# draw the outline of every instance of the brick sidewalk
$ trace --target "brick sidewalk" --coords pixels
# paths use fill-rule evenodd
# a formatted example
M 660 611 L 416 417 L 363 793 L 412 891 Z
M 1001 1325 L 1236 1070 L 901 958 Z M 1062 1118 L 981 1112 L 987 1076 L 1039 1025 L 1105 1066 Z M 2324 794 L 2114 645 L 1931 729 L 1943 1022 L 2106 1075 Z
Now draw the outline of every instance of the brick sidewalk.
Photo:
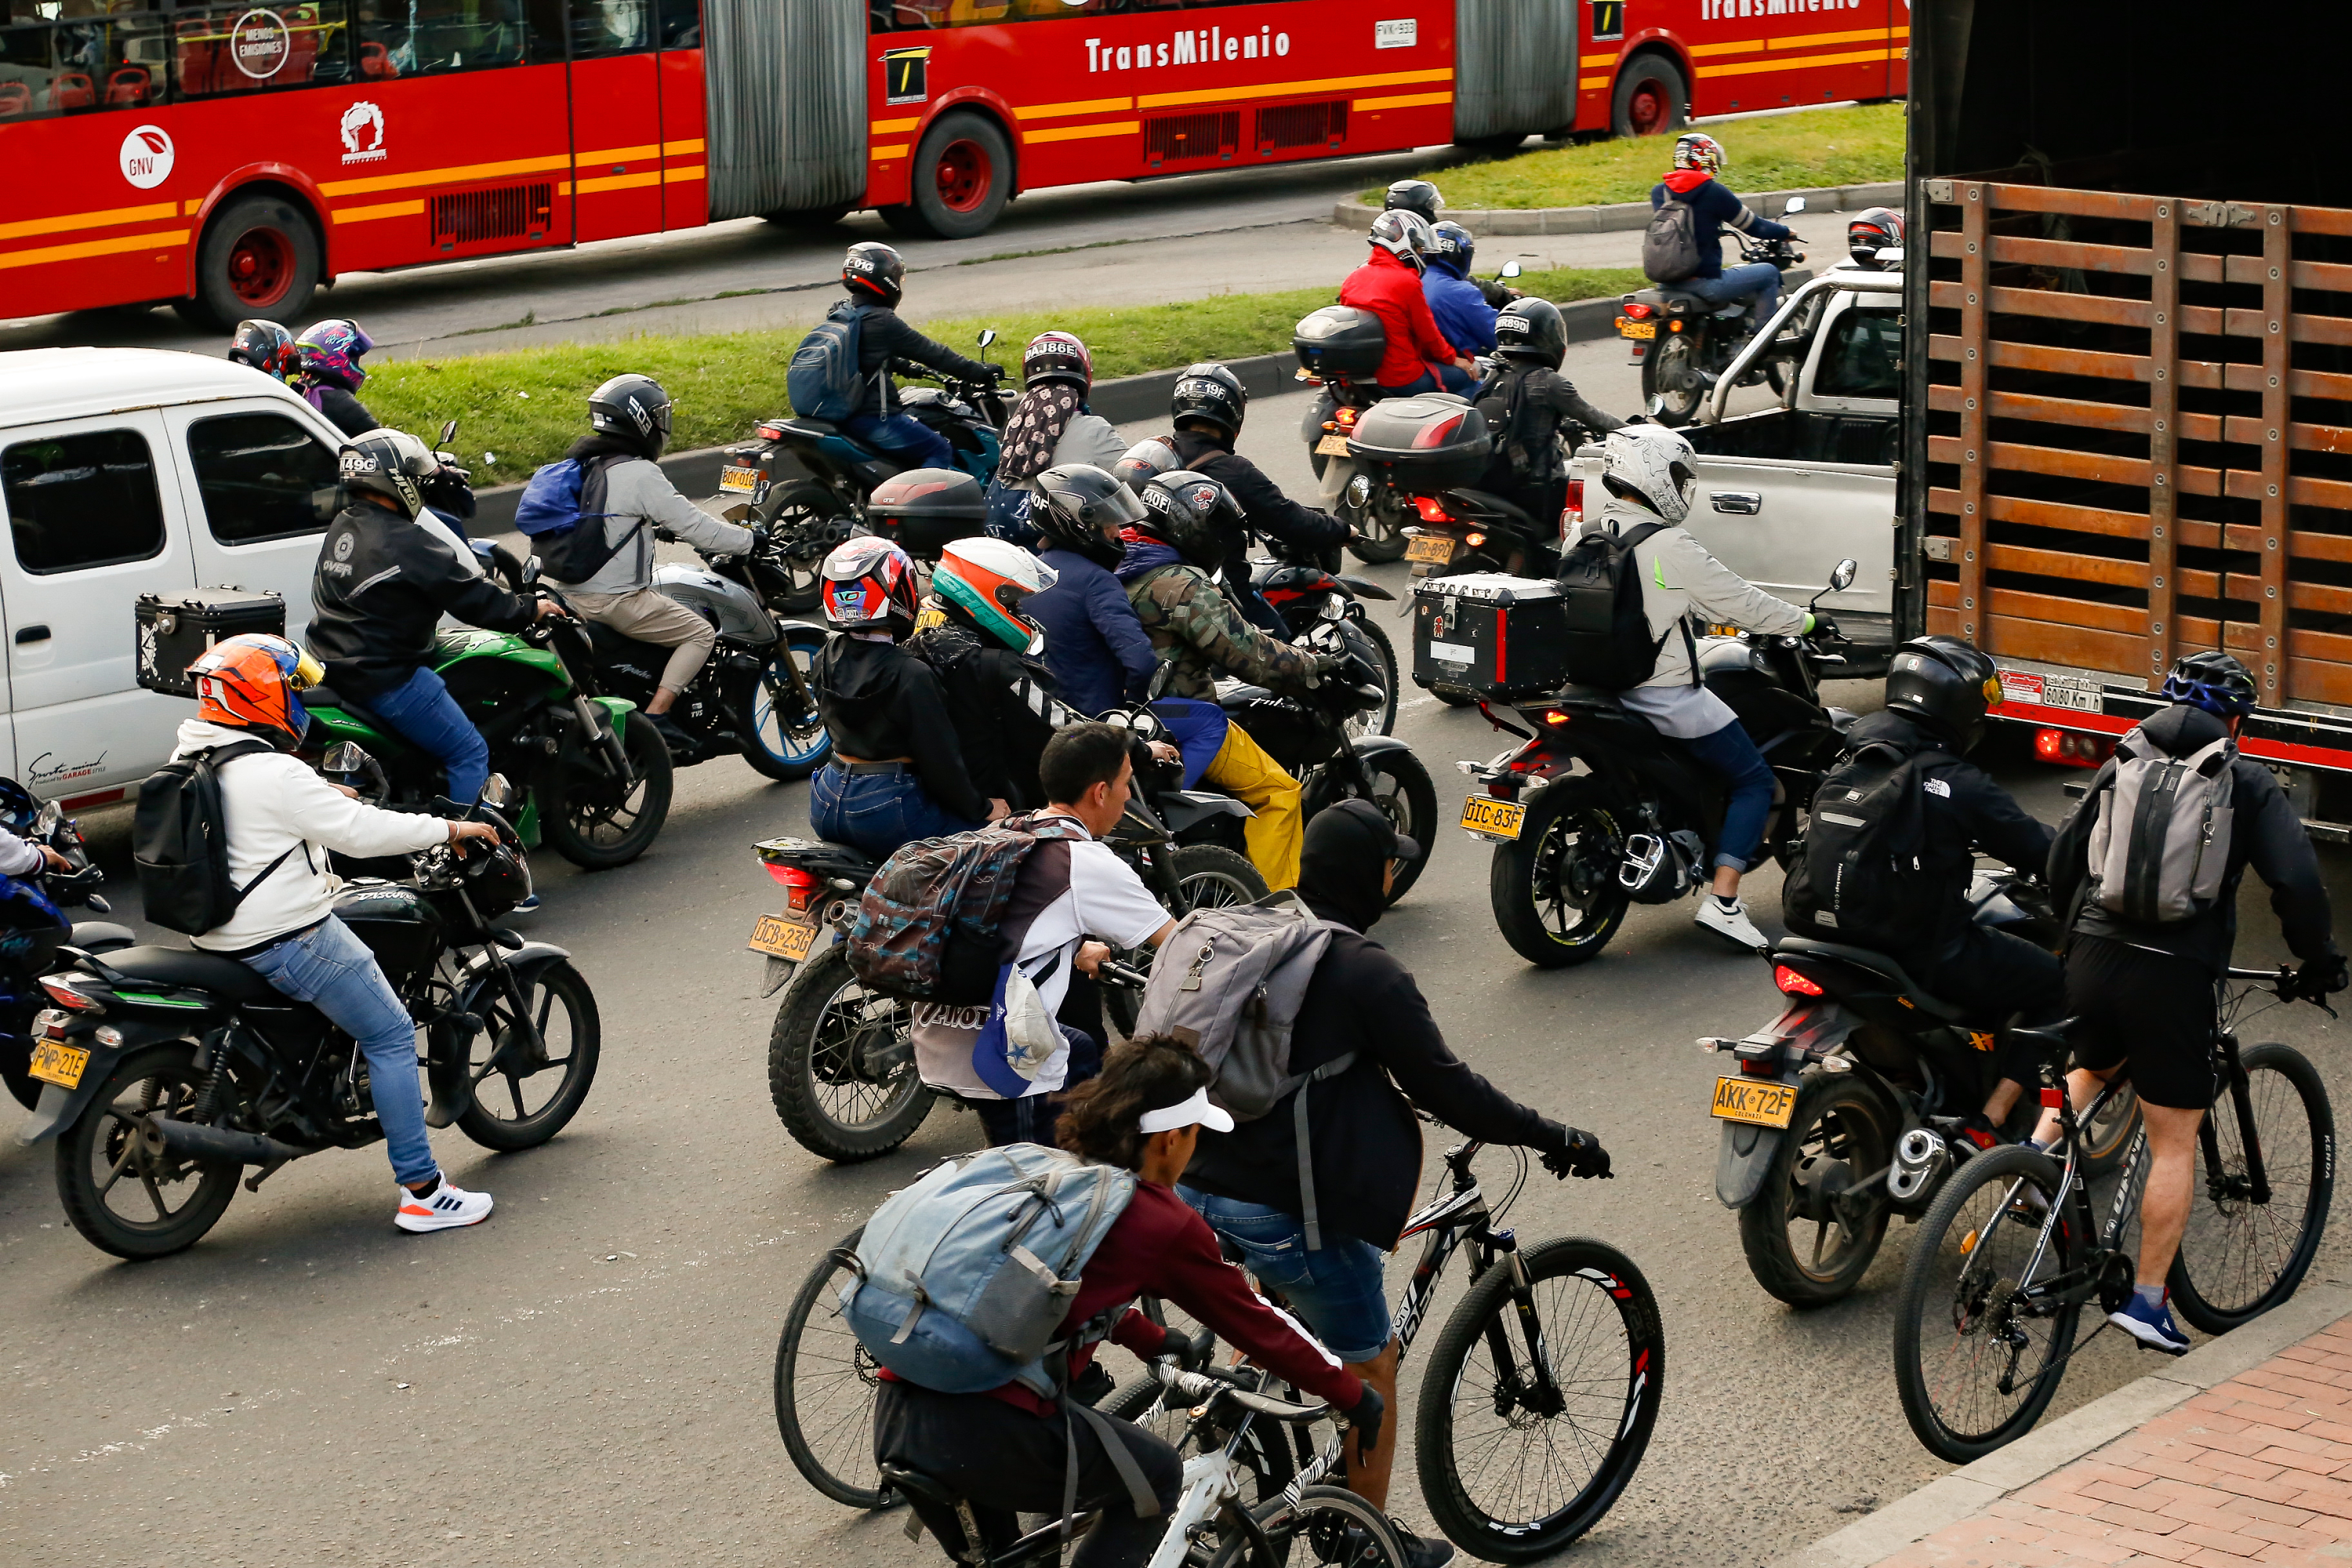
M 2341 1566 L 2352 1557 L 2352 1319 L 2346 1319 L 2196 1395 L 2073 1463 L 1880 1560 L 1884 1568 L 2071 1568 L 2074 1565 L 2183 1563 L 2198 1568 L 2241 1568 L 2249 1563 Z

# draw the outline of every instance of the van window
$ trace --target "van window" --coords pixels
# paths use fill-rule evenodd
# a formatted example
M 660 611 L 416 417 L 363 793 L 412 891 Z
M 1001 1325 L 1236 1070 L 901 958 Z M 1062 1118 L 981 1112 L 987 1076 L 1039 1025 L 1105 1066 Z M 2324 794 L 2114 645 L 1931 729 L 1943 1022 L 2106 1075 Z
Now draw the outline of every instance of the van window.
M 338 481 L 337 457 L 293 419 L 273 413 L 248 413 L 202 419 L 188 427 L 187 445 L 210 531 L 222 544 L 239 544 L 322 532 L 326 522 L 320 505 L 332 507 Z
M 88 432 L 17 443 L 0 452 L 0 494 L 4 494 L 18 563 L 29 574 L 50 574 L 152 558 L 161 553 L 164 542 L 164 525 L 152 454 L 143 437 L 129 428 Z
M 1899 314 L 1893 310 L 1854 309 L 1845 311 L 1832 324 L 1817 369 L 1814 393 L 1820 396 L 1895 399 L 1900 395 L 1899 373 L 1903 331 Z

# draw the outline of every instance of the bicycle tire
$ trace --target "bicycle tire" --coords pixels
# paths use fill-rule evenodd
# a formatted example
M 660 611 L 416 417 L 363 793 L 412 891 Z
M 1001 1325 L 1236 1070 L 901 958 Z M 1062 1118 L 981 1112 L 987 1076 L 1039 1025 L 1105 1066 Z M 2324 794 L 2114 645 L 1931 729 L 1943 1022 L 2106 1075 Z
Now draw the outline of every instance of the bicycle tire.
M 1209 1560 L 1208 1568 L 1407 1568 L 1409 1559 L 1392 1524 L 1378 1508 L 1337 1485 L 1304 1488 L 1295 1500 L 1279 1497 L 1249 1511 L 1273 1549 L 1273 1555 L 1255 1550 L 1252 1537 L 1221 1517 L 1217 1548 Z M 1303 1557 L 1294 1549 L 1303 1542 L 1308 1550 Z
M 1512 1309 L 1512 1269 L 1493 1267 L 1471 1287 L 1440 1331 L 1421 1384 L 1415 1433 L 1416 1460 L 1423 1498 L 1440 1529 L 1462 1549 L 1488 1562 L 1516 1563 L 1548 1556 L 1585 1533 L 1608 1512 L 1640 1463 L 1654 1424 L 1664 1373 L 1664 1330 L 1654 1296 L 1637 1267 L 1616 1248 L 1588 1238 L 1559 1238 L 1529 1247 L 1519 1255 L 1536 1298 L 1540 1331 L 1568 1408 L 1547 1416 L 1517 1400 L 1508 1413 L 1496 1410 L 1501 1383 L 1491 1373 L 1485 1387 L 1471 1387 L 1474 1355 L 1494 1358 L 1492 1333 L 1499 1329 L 1516 1359 L 1526 1348 Z M 1532 1512 L 1519 1506 L 1502 1518 L 1485 1495 L 1488 1476 L 1523 1475 L 1529 1469 L 1524 1443 L 1515 1462 L 1507 1437 L 1541 1430 L 1549 1454 L 1541 1473 L 1580 1465 L 1582 1454 L 1600 1451 L 1588 1477 L 1564 1502 Z M 1456 1422 L 1481 1410 L 1493 1418 L 1500 1436 L 1468 1439 L 1478 1446 L 1477 1475 L 1464 1477 Z M 1550 1423 L 1588 1412 L 1594 1419 L 1574 1455 L 1551 1447 Z M 1575 1350 L 1587 1322 L 1601 1323 L 1600 1303 L 1612 1307 L 1622 1347 L 1604 1326 L 1599 1357 L 1589 1361 Z M 1547 1283 L 1591 1288 L 1559 1323 L 1545 1309 Z M 1564 1289 L 1549 1299 L 1566 1304 Z
M 2173 1301 L 2189 1325 L 2210 1335 L 2228 1332 L 2291 1298 L 2315 1258 L 2332 1204 L 2334 1142 L 2332 1109 L 2321 1077 L 2312 1063 L 2291 1046 L 2269 1041 L 2245 1048 L 2240 1058 L 2247 1083 L 2224 1087 L 2210 1113 L 2225 1171 L 2208 1172 L 2201 1136 L 2187 1229 L 2168 1277 Z M 2259 1079 L 2277 1074 L 2299 1101 L 2308 1131 L 2307 1143 L 2290 1137 L 2283 1149 L 2263 1131 L 2264 1163 L 2273 1194 L 2269 1205 L 2244 1204 L 2237 1212 L 2217 1190 L 2242 1178 L 2231 1167 L 2232 1153 L 2242 1151 L 2233 1098 L 2242 1092 L 2258 1118 L 2264 1101 L 2278 1102 Z M 2300 1231 L 2274 1270 L 2257 1263 L 2242 1289 L 2230 1289 L 2226 1260 L 2242 1241 L 2258 1243 L 2260 1229 L 2276 1235 L 2277 1221 L 2260 1222 L 2254 1216 L 2284 1211 L 2280 1196 L 2299 1184 L 2304 1194 Z
M 1997 1275 L 2008 1254 L 1996 1258 L 1986 1250 L 1988 1241 L 2013 1237 L 2030 1253 L 2040 1227 L 2011 1222 L 2004 1206 L 2008 1184 L 2026 1177 L 2048 1198 L 2058 1191 L 2059 1168 L 2044 1155 L 2017 1145 L 1979 1153 L 1952 1173 L 1921 1221 L 1898 1289 L 1894 1345 L 1897 1389 L 1906 1420 L 1924 1446 L 1942 1459 L 1963 1464 L 1988 1454 L 2031 1429 L 2056 1393 L 2079 1316 L 2080 1303 L 2064 1307 L 2045 1320 L 2051 1330 L 2026 1394 L 1998 1419 L 1960 1428 L 1942 1414 L 1932 1386 L 1958 1373 L 1937 1376 L 1923 1363 L 1935 1346 L 1922 1346 L 1921 1320 L 1932 1310 L 1937 1322 L 1952 1321 L 1954 1341 L 1989 1346 L 2003 1322 L 2013 1282 Z M 2053 1237 L 2053 1274 L 2074 1267 L 2087 1240 L 2078 1195 Z M 1955 1321 L 1963 1286 L 1987 1292 L 1963 1323 Z M 1948 1255 L 1947 1240 L 1962 1223 L 1961 1245 Z M 1990 1189 L 1990 1218 L 1976 1214 L 1987 1202 L 1971 1203 Z M 1981 1348 L 1964 1352 L 1971 1359 L 1981 1356 Z
M 779 1430 L 795 1469 L 822 1494 L 846 1506 L 870 1510 L 887 1508 L 901 1500 L 882 1485 L 872 1455 L 872 1413 L 879 1384 L 872 1358 L 838 1321 L 828 1288 L 847 1268 L 835 1259 L 835 1252 L 853 1248 L 862 1236 L 861 1225 L 819 1259 L 796 1293 L 781 1331 L 773 1378 L 774 1404 Z M 814 1411 L 818 1397 L 844 1394 L 813 1444 L 803 1413 L 804 1404 Z M 823 1323 L 817 1342 L 811 1344 L 810 1329 Z M 843 1380 L 855 1380 L 863 1389 L 854 1394 Z

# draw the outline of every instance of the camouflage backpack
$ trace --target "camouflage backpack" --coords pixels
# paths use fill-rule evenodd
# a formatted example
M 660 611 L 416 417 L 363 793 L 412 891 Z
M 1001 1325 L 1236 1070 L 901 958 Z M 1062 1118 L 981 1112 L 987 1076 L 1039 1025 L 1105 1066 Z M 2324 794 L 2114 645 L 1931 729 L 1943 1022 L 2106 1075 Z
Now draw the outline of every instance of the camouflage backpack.
M 878 994 L 951 1006 L 990 1004 L 1003 959 L 1001 930 L 1021 868 L 1032 849 L 1042 841 L 1079 836 L 1069 820 L 1023 815 L 965 834 L 916 840 L 891 854 L 868 882 L 846 941 L 848 963 L 860 984 Z

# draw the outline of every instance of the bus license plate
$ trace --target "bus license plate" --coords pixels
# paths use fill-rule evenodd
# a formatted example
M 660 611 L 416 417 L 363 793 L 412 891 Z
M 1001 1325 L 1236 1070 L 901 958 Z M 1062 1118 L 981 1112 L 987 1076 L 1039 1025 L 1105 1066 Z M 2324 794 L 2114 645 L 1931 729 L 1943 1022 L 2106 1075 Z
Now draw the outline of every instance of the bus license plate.
M 722 468 L 719 479 L 719 489 L 724 491 L 750 493 L 756 489 L 760 472 L 754 468 L 730 465 Z
M 1457 541 L 1449 536 L 1439 534 L 1423 534 L 1411 539 L 1404 558 L 1411 562 L 1445 564 L 1451 563 Z
M 1497 841 L 1516 841 L 1521 831 L 1525 810 L 1523 804 L 1499 800 L 1482 795 L 1472 795 L 1465 799 L 1458 826 L 1472 834 Z
M 33 1078 L 70 1089 L 79 1086 L 89 1061 L 89 1050 L 40 1038 L 34 1042 L 28 1068 Z
M 1717 1079 L 1710 1113 L 1718 1119 L 1775 1129 L 1787 1129 L 1791 1120 L 1797 1087 L 1780 1082 L 1727 1076 Z
M 1348 438 L 1343 435 L 1335 432 L 1324 435 L 1315 447 L 1315 454 L 1329 457 L 1349 457 Z
M 1638 321 L 1620 317 L 1616 324 L 1621 336 L 1628 339 L 1649 340 L 1654 339 L 1656 332 L 1656 321 Z
M 747 945 L 751 950 L 795 963 L 805 960 L 817 935 L 817 924 L 813 915 L 770 914 L 760 916 Z

